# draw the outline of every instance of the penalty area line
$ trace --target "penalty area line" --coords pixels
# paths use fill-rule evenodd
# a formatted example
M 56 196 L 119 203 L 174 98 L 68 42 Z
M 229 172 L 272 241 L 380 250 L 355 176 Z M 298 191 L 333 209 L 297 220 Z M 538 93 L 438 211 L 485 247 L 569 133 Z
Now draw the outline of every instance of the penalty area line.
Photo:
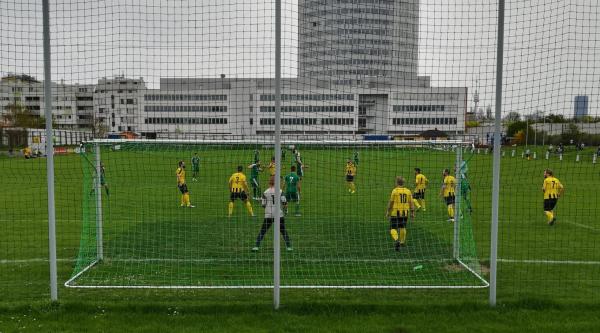
M 499 258 L 497 262 L 508 263 L 512 263 L 535 264 L 539 264 L 562 265 L 600 265 L 600 261 L 589 261 L 567 260 L 537 260 L 533 259 L 529 260 L 525 259 L 503 259 Z

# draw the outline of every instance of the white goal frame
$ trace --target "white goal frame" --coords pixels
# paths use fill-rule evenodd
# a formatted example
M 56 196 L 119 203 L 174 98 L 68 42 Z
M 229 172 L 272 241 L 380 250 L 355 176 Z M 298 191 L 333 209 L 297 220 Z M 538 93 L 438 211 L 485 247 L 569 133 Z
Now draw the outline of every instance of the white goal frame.
M 453 236 L 453 248 L 452 259 L 422 259 L 418 261 L 444 262 L 453 260 L 471 273 L 482 284 L 478 285 L 333 285 L 261 285 L 210 286 L 168 285 L 79 285 L 75 283 L 79 277 L 106 259 L 103 247 L 103 225 L 101 171 L 101 146 L 117 146 L 121 144 L 140 143 L 144 144 L 215 145 L 253 145 L 274 146 L 274 140 L 248 138 L 247 140 L 225 140 L 161 139 L 96 139 L 82 143 L 82 147 L 88 145 L 94 145 L 94 167 L 95 171 L 94 182 L 94 191 L 96 198 L 96 259 L 64 283 L 64 287 L 83 289 L 271 289 L 275 288 L 294 289 L 480 289 L 489 287 L 489 282 L 480 274 L 467 265 L 460 257 L 460 220 L 461 181 L 460 168 L 462 161 L 462 151 L 472 146 L 472 142 L 457 140 L 367 140 L 362 141 L 344 140 L 282 140 L 280 145 L 321 146 L 351 146 L 355 147 L 374 146 L 395 146 L 399 148 L 440 146 L 441 149 L 448 149 L 456 153 L 455 176 L 457 183 Z M 174 260 L 164 259 L 116 259 L 120 262 L 160 261 L 203 262 L 219 260 L 207 258 L 209 259 L 178 259 Z M 415 261 L 410 259 L 382 259 L 386 262 L 410 262 Z M 280 248 L 274 247 L 274 260 L 280 256 Z

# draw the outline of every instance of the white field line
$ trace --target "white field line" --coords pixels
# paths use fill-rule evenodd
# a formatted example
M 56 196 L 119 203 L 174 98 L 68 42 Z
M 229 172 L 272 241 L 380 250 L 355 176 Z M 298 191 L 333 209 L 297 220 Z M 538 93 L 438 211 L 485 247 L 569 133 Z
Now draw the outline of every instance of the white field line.
M 600 265 L 600 261 L 589 261 L 567 260 L 538 260 L 516 259 L 498 259 L 498 262 L 511 263 L 539 264 L 560 265 Z
M 444 259 L 404 259 L 400 258 L 396 259 L 354 259 L 350 258 L 336 259 L 323 259 L 297 258 L 295 259 L 284 259 L 281 261 L 291 263 L 297 262 L 308 263 L 407 263 L 436 262 L 450 262 L 455 260 L 450 258 Z M 106 262 L 143 263 L 201 263 L 222 262 L 239 263 L 240 261 L 253 262 L 272 262 L 272 259 L 247 259 L 243 260 L 235 259 L 226 259 L 210 258 L 188 259 L 156 258 L 133 258 L 129 259 L 105 259 Z M 568 265 L 600 265 L 600 261 L 566 260 L 521 259 L 507 259 L 499 258 L 497 262 L 512 263 Z M 18 259 L 12 260 L 6 259 L 0 260 L 0 264 L 42 263 L 48 262 L 48 258 L 32 258 L 30 259 Z M 59 258 L 58 262 L 75 262 L 76 259 Z
M 583 224 L 577 223 L 566 220 L 561 222 L 568 224 L 585 229 L 597 232 L 600 232 L 600 229 Z M 559 219 L 558 223 L 559 225 L 561 221 Z

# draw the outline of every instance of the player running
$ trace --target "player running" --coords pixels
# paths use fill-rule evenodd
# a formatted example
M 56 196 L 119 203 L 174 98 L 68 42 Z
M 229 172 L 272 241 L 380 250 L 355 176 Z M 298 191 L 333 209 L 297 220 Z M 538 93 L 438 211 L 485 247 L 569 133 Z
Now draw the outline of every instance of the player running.
M 259 178 L 259 173 L 263 171 L 261 167 L 260 160 L 257 160 L 256 162 L 248 166 L 248 168 L 252 170 L 250 176 L 251 180 L 251 184 L 253 188 L 253 199 L 256 200 L 260 200 L 261 191 L 258 176 Z
M 178 187 L 181 193 L 181 202 L 180 206 L 183 207 L 193 208 L 196 206 L 191 205 L 189 191 L 185 179 L 186 174 L 184 161 L 179 161 L 177 171 L 176 169 L 177 183 Z
M 295 202 L 294 211 L 294 216 L 301 216 L 300 209 L 300 205 L 299 200 L 300 202 L 301 181 L 299 177 L 296 172 L 296 167 L 291 165 L 291 172 L 284 177 L 285 184 L 284 182 L 285 196 L 288 202 Z M 286 215 L 287 213 L 287 205 L 286 207 Z
M 429 182 L 425 175 L 423 175 L 420 168 L 415 168 L 415 191 L 413 198 L 413 202 L 416 210 L 422 209 L 422 211 L 426 211 L 425 192 Z
M 444 169 L 443 174 L 443 184 L 440 193 L 441 197 L 442 195 L 447 205 L 447 210 L 449 218 L 448 217 L 448 222 L 455 222 L 454 216 L 455 194 L 456 184 L 456 180 L 454 176 L 450 175 L 449 169 Z
M 395 250 L 400 252 L 400 248 L 406 246 L 406 234 L 407 236 L 406 226 L 408 221 L 409 211 L 414 219 L 414 210 L 412 194 L 410 190 L 404 186 L 405 181 L 403 177 L 398 176 L 396 179 L 396 186 L 392 192 L 390 198 L 386 212 L 386 218 L 390 218 L 390 234 L 395 243 Z
M 550 169 L 544 169 L 544 180 L 542 189 L 544 197 L 544 212 L 547 218 L 547 222 L 549 226 L 555 225 L 556 219 L 553 211 L 556 205 L 559 198 L 564 192 L 564 187 L 558 179 L 553 176 L 553 171 Z
M 252 248 L 252 251 L 258 251 L 262 240 L 275 221 L 274 220 L 275 209 L 277 204 L 283 205 L 284 209 L 287 205 L 286 197 L 280 192 L 277 196 L 274 187 L 275 181 L 275 177 L 270 177 L 269 182 L 269 187 L 262 195 L 261 203 L 265 210 L 265 215 L 261 229 L 257 237 L 255 247 Z M 287 251 L 293 251 L 290 238 L 286 230 L 285 223 L 283 215 L 280 216 L 280 231 L 285 243 Z
M 192 164 L 192 173 L 193 171 L 192 179 L 193 181 L 197 181 L 197 179 L 199 172 L 199 168 L 200 158 L 198 157 L 198 153 L 194 153 L 194 155 L 191 160 Z
M 228 205 L 228 217 L 231 217 L 233 212 L 235 199 L 239 199 L 243 201 L 250 216 L 254 216 L 252 206 L 250 202 L 246 193 L 249 192 L 246 177 L 242 172 L 243 168 L 241 165 L 237 167 L 237 172 L 230 177 L 228 185 L 230 193 L 230 201 Z
M 349 193 L 354 194 L 356 191 L 356 187 L 354 181 L 356 174 L 357 170 L 356 166 L 351 159 L 348 159 L 345 168 L 345 175 Z

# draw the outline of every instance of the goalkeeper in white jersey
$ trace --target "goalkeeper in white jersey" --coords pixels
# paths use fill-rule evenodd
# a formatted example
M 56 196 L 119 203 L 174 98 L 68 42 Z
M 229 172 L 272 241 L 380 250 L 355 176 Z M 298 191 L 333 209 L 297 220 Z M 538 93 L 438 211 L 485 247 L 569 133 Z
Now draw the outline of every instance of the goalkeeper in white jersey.
M 287 251 L 292 251 L 292 247 L 290 238 L 286 230 L 283 214 L 283 209 L 287 204 L 286 198 L 281 191 L 276 197 L 274 185 L 276 179 L 272 176 L 269 181 L 269 187 L 262 195 L 261 202 L 262 200 L 262 205 L 265 209 L 265 217 L 259 234 L 257 237 L 255 247 L 252 248 L 252 251 L 258 251 L 262 240 L 275 221 L 274 220 L 276 205 L 280 205 L 280 231 L 285 243 Z

